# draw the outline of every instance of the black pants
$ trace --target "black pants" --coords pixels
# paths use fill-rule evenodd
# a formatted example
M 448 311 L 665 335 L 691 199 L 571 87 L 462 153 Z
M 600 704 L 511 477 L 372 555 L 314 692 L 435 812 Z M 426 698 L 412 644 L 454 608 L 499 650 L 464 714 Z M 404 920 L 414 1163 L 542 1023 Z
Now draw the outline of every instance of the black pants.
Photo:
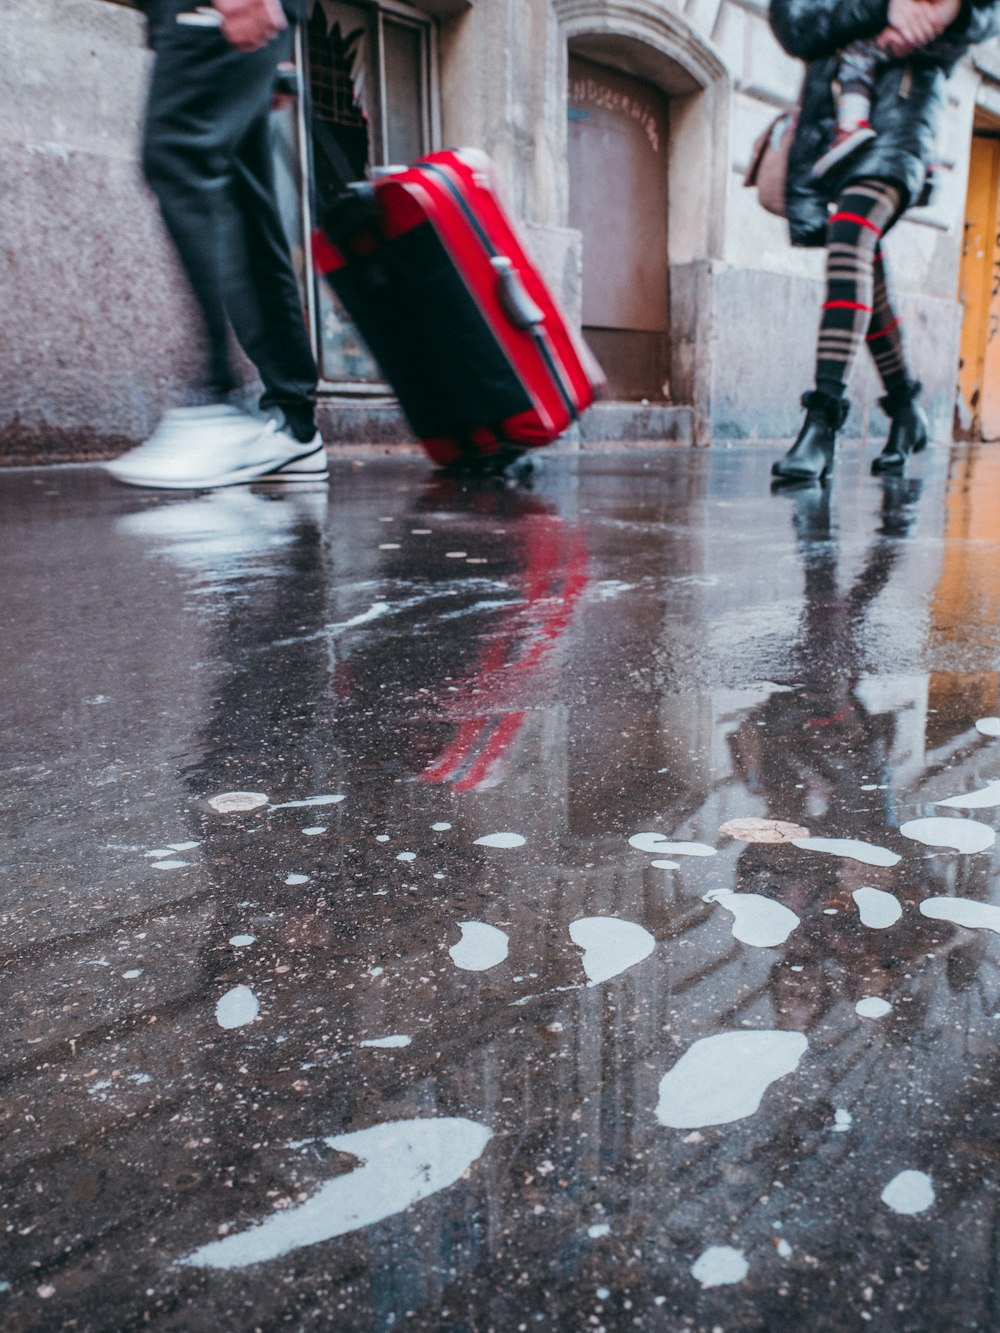
M 264 382 L 261 408 L 281 407 L 297 436 L 311 434 L 317 373 L 301 311 L 300 298 L 276 198 L 268 119 L 276 66 L 291 53 L 292 27 L 255 53 L 239 53 L 214 29 L 176 24 L 175 13 L 195 8 L 188 0 L 164 0 L 152 32 L 156 53 L 149 95 L 143 149 L 143 166 L 203 316 L 208 342 L 207 391 L 213 399 L 221 399 L 237 386 L 227 347 L 227 319 Z

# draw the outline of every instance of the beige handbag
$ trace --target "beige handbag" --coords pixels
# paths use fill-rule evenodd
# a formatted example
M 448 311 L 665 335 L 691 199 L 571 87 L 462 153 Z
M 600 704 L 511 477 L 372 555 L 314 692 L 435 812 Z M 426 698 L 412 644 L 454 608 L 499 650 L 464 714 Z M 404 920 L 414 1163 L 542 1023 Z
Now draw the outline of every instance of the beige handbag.
M 749 187 L 756 187 L 760 204 L 768 211 L 782 217 L 786 216 L 786 202 L 785 195 L 789 157 L 799 119 L 799 105 L 780 112 L 755 142 L 744 184 Z

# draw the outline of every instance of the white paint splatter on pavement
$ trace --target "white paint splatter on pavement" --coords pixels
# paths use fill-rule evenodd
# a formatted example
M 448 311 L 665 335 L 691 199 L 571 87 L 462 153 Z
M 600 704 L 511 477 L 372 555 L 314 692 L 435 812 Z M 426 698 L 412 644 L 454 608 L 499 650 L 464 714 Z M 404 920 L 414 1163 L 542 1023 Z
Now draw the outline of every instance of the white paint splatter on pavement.
M 649 956 L 655 947 L 655 939 L 645 928 L 633 922 L 614 917 L 596 916 L 578 919 L 570 924 L 569 933 L 574 943 L 583 950 L 583 966 L 590 986 L 595 986 L 631 968 Z
M 231 989 L 220 998 L 216 1006 L 216 1018 L 219 1026 L 225 1029 L 234 1029 L 252 1023 L 259 1015 L 259 1002 L 253 991 L 245 985 L 240 985 Z
M 208 804 L 219 813 L 241 813 L 255 810 L 268 804 L 269 799 L 266 794 L 258 792 L 234 791 L 219 794 L 208 799 Z
M 412 1043 L 412 1037 L 405 1034 L 393 1034 L 381 1038 L 364 1040 L 358 1043 L 363 1047 L 379 1049 L 395 1049 L 407 1047 Z
M 609 1224 L 605 1223 L 599 1223 L 589 1227 L 587 1233 L 591 1239 L 598 1239 L 608 1235 L 611 1229 Z
M 873 866 L 892 867 L 902 860 L 900 856 L 883 847 L 855 839 L 811 837 L 806 839 L 793 839 L 793 845 L 804 850 L 842 857 Z
M 271 810 L 306 808 L 328 806 L 340 803 L 346 800 L 346 796 L 342 794 L 322 794 L 300 800 L 295 800 L 269 805 Z
M 450 955 L 457 968 L 472 971 L 484 971 L 496 966 L 507 958 L 509 950 L 509 939 L 504 931 L 481 921 L 463 921 L 458 923 L 462 933 L 462 939 L 448 950 Z
M 291 1252 L 369 1226 L 400 1213 L 421 1200 L 454 1184 L 482 1153 L 493 1134 L 486 1126 L 464 1118 L 402 1120 L 320 1140 L 327 1148 L 358 1158 L 360 1166 L 325 1183 L 303 1204 L 273 1214 L 255 1227 L 209 1242 L 177 1262 L 187 1266 L 234 1270 L 279 1258 Z M 307 1147 L 315 1139 L 290 1147 Z
M 891 1012 L 893 1007 L 891 1003 L 879 997 L 864 997 L 856 1003 L 855 1010 L 858 1015 L 865 1018 L 877 1019 L 884 1017 Z
M 716 856 L 716 849 L 702 842 L 690 841 L 671 841 L 666 835 L 655 832 L 641 832 L 633 835 L 628 839 L 629 845 L 638 850 L 656 855 L 661 854 L 668 857 L 679 855 L 701 857 Z
M 741 1251 L 729 1246 L 711 1246 L 705 1250 L 692 1266 L 691 1273 L 704 1289 L 718 1286 L 738 1284 L 749 1274 L 749 1264 Z
M 924 1172 L 913 1170 L 903 1170 L 885 1186 L 880 1196 L 883 1203 L 898 1214 L 912 1216 L 928 1210 L 934 1203 L 936 1197 L 932 1178 Z
M 986 717 L 977 720 L 975 724 L 976 729 L 982 734 L 991 737 L 1000 737 L 1000 717 Z
M 991 780 L 987 786 L 962 795 L 958 795 L 936 802 L 937 806 L 962 809 L 988 809 L 1000 806 L 1000 780 Z
M 705 895 L 704 902 L 715 902 L 733 915 L 732 936 L 741 942 L 754 947 L 767 948 L 781 945 L 801 923 L 798 915 L 782 904 L 763 895 L 717 890 Z
M 431 825 L 432 830 L 437 831 L 446 831 L 452 829 L 452 823 L 442 821 L 441 822 L 437 822 Z
M 900 832 L 903 836 L 928 846 L 949 848 L 961 853 L 972 854 L 986 850 L 994 845 L 996 838 L 995 831 L 987 825 L 975 820 L 958 818 L 930 817 L 908 821 L 900 826 Z
M 498 832 L 483 836 L 475 840 L 475 844 L 495 848 L 515 848 L 524 845 L 526 840 L 523 836 L 512 832 Z
M 231 946 L 238 948 L 246 947 L 254 943 L 256 939 L 255 935 L 245 934 L 238 934 L 230 937 L 229 942 Z
M 303 884 L 309 881 L 309 876 L 304 874 L 292 872 L 288 874 L 283 884 L 290 886 Z
M 318 836 L 326 832 L 326 826 L 310 826 L 302 829 L 302 833 L 306 836 Z
M 964 898 L 933 897 L 920 903 L 920 910 L 923 915 L 932 919 L 949 921 L 956 925 L 971 929 L 983 929 L 1000 933 L 1000 907 L 995 905 Z
M 887 929 L 898 921 L 902 915 L 902 907 L 894 894 L 868 886 L 863 886 L 853 892 L 852 896 L 858 908 L 862 924 L 873 929 Z
M 795 1071 L 809 1046 L 803 1033 L 778 1030 L 725 1031 L 696 1041 L 661 1080 L 656 1115 L 660 1124 L 668 1127 L 689 1129 L 731 1123 L 754 1114 L 771 1084 Z
M 851 1113 L 845 1109 L 841 1108 L 836 1108 L 835 1113 L 833 1131 L 839 1133 L 848 1132 L 853 1125 L 853 1117 Z

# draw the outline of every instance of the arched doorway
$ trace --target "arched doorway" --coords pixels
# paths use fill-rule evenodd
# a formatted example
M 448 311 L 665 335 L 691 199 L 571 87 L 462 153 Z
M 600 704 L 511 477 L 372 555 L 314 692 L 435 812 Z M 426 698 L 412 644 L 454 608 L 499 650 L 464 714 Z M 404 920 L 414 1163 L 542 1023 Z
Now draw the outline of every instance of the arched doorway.
M 666 95 L 650 83 L 570 52 L 568 106 L 569 226 L 581 232 L 583 249 L 582 330 L 607 374 L 610 397 L 622 400 L 663 400 L 669 396 L 668 107 Z

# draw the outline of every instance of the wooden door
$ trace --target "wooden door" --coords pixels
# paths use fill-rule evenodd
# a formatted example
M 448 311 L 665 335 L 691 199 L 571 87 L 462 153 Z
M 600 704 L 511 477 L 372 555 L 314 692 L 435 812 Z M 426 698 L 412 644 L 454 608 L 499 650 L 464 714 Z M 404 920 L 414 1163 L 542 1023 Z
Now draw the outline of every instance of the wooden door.
M 668 108 L 665 96 L 651 85 L 591 61 L 571 56 L 569 63 L 569 133 L 570 225 L 583 233 L 582 301 L 584 334 L 604 368 L 612 398 L 664 400 L 669 366 L 669 289 L 667 211 Z
M 988 440 L 1000 439 L 1000 237 L 998 233 L 998 198 L 1000 194 L 1000 136 L 975 134 L 972 140 L 964 238 L 960 270 L 959 298 L 964 308 L 959 373 L 959 417 L 963 435 Z

